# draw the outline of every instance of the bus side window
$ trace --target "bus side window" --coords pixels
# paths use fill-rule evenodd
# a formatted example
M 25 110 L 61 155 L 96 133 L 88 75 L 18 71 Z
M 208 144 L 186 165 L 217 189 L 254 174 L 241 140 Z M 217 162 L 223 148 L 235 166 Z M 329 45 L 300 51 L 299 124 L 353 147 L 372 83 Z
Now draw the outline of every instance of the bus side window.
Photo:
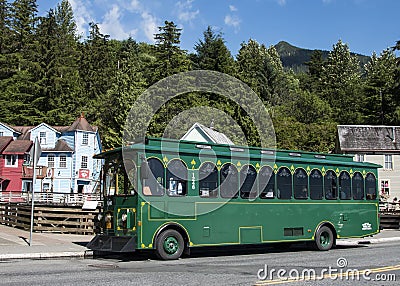
M 306 171 L 303 169 L 299 168 L 298 170 L 297 168 L 294 174 L 294 197 L 297 199 L 307 199 L 308 197 L 308 177 Z
M 325 175 L 324 178 L 324 182 L 325 198 L 328 199 L 336 199 L 337 197 L 337 177 L 335 172 L 331 170 L 328 170 Z
M 339 181 L 340 199 L 342 199 L 346 200 L 351 199 L 351 182 L 349 173 L 345 171 L 342 171 L 339 176 Z
M 256 180 L 257 174 L 256 170 L 253 166 L 249 165 L 244 165 L 240 171 L 240 194 L 241 198 L 256 198 L 257 196 Z
M 292 197 L 292 174 L 291 174 L 289 169 L 285 167 L 281 167 L 283 168 L 280 168 L 277 174 L 277 197 L 280 199 L 291 199 Z
M 265 166 L 260 169 L 257 179 L 258 177 L 258 182 L 260 193 L 260 198 L 265 199 L 273 199 L 275 196 L 275 174 L 272 169 L 272 168 L 268 166 Z
M 166 179 L 167 187 L 166 185 L 168 196 L 185 196 L 187 193 L 187 174 L 188 172 L 186 167 L 182 160 L 178 159 L 175 159 L 170 161 L 167 167 Z
M 199 170 L 199 193 L 200 197 L 207 198 L 216 198 L 218 195 L 218 172 L 217 168 L 214 164 L 210 162 L 205 162 L 207 163 L 202 164 Z
M 148 175 L 147 173 L 147 177 L 146 179 L 144 175 L 142 179 L 143 191 L 143 195 L 148 196 L 162 196 L 164 193 L 164 185 L 163 187 L 164 179 L 164 172 L 165 170 L 163 165 L 161 161 L 155 158 L 151 158 L 147 160 L 148 164 L 148 167 L 150 171 Z M 144 163 L 141 167 L 145 167 Z M 146 172 L 148 171 L 143 171 Z
M 317 169 L 315 169 L 311 171 L 309 179 L 310 185 L 310 198 L 313 200 L 321 200 L 323 197 L 323 180 L 322 173 Z
M 238 194 L 238 188 L 239 184 L 238 175 L 238 171 L 236 167 L 232 164 L 228 163 L 224 165 L 223 166 L 220 171 L 220 194 L 222 198 L 237 198 Z
M 373 173 L 368 173 L 365 180 L 366 199 L 369 200 L 374 200 L 377 198 L 376 179 Z
M 352 185 L 353 195 L 353 199 L 358 200 L 363 200 L 364 198 L 364 181 L 363 177 L 360 172 L 355 172 L 352 178 Z

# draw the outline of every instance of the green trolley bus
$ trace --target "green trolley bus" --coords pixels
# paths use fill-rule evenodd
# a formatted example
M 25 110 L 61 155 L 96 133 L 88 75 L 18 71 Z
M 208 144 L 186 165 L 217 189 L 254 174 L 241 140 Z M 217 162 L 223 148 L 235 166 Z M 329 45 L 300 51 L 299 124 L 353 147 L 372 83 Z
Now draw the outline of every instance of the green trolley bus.
M 377 169 L 381 166 L 370 163 L 354 162 L 351 156 L 223 145 L 147 137 L 145 141 L 98 154 L 95 158 L 104 159 L 103 182 L 104 206 L 97 219 L 102 229 L 87 246 L 94 251 L 119 252 L 132 252 L 136 250 L 153 249 L 161 259 L 177 259 L 184 253 L 188 254 L 193 247 L 311 241 L 317 250 L 328 250 L 335 246 L 336 239 L 370 236 L 379 232 L 377 185 Z

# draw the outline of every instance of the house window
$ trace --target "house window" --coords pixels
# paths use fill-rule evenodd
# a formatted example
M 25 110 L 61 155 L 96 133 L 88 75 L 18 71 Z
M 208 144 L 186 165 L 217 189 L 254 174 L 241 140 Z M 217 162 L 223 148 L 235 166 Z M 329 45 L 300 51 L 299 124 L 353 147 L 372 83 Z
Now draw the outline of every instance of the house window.
M 54 168 L 55 156 L 53 154 L 49 154 L 47 157 L 47 162 L 48 164 L 47 163 L 48 168 Z
M 1 130 L 0 132 L 0 136 L 4 136 L 4 134 Z
M 384 168 L 387 170 L 392 170 L 393 168 L 393 160 L 392 155 L 384 155 Z
M 26 165 L 30 165 L 30 155 L 28 154 L 24 154 L 24 160 L 23 164 Z
M 40 144 L 45 145 L 46 145 L 46 132 L 39 132 Z
M 84 133 L 82 139 L 82 145 L 88 145 L 88 134 L 86 133 Z
M 5 155 L 5 166 L 10 167 L 17 167 L 18 165 L 18 160 L 17 155 Z
M 66 168 L 66 155 L 60 155 L 59 160 L 59 168 Z
M 88 157 L 86 156 L 82 156 L 81 163 L 81 168 L 84 169 L 88 168 Z
M 390 193 L 390 181 L 388 180 L 381 180 L 381 195 L 384 196 L 388 196 Z
M 365 154 L 356 154 L 355 157 L 355 161 L 358 162 L 365 162 Z

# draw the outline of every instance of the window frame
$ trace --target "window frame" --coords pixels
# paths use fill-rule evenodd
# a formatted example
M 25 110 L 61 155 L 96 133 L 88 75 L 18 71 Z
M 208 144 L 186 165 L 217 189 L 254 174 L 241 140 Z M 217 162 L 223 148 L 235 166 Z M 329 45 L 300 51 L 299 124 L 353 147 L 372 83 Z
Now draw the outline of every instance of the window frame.
M 45 131 L 39 131 L 39 141 L 41 145 L 47 145 L 47 132 Z
M 221 168 L 219 172 L 220 173 L 219 178 L 220 176 L 220 194 L 221 198 L 231 199 L 235 199 L 238 197 L 239 191 L 239 172 L 236 167 L 233 163 L 225 163 Z M 232 188 L 227 188 L 225 184 L 229 184 Z M 229 189 L 233 189 L 234 193 L 232 192 L 229 193 Z M 223 174 L 226 170 L 227 171 L 227 175 L 223 175 Z M 232 170 L 234 174 L 230 173 Z M 226 182 L 227 179 L 230 180 Z
M 262 199 L 274 199 L 276 196 L 276 175 L 272 167 L 268 166 L 263 166 L 259 171 L 257 177 L 258 186 L 259 190 L 259 197 Z M 264 170 L 265 169 L 269 169 L 271 173 L 262 174 L 262 170 Z M 269 175 L 268 181 L 264 182 L 260 182 L 263 178 L 264 177 L 268 176 Z M 272 190 L 272 196 L 268 193 L 271 193 L 271 188 Z M 272 184 L 272 189 L 271 187 Z
M 384 157 L 384 170 L 393 170 L 393 155 L 389 154 L 385 154 Z
M 253 199 L 257 197 L 258 196 L 257 179 L 257 171 L 254 166 L 250 165 L 245 165 L 240 169 L 239 176 L 239 183 L 240 189 L 239 187 L 240 197 L 243 199 Z M 249 170 L 254 173 L 253 174 L 249 174 Z M 251 186 L 248 185 L 251 184 Z
M 338 197 L 338 177 L 336 173 L 332 170 L 327 170 L 325 174 L 324 175 L 324 196 L 326 200 L 336 200 Z M 334 176 L 334 185 L 332 180 L 332 183 L 330 184 L 329 193 L 328 191 L 328 187 L 327 180 L 333 179 L 333 178 L 327 178 L 328 174 L 330 174 L 334 175 Z M 331 196 L 333 197 L 328 197 L 328 194 L 330 193 L 335 194 Z
M 88 169 L 88 156 L 82 156 L 81 159 L 81 169 Z
M 202 198 L 217 198 L 218 196 L 219 182 L 219 174 L 218 169 L 214 163 L 210 162 L 205 162 L 200 166 L 199 171 L 199 196 Z M 215 188 L 211 189 L 213 184 L 215 184 Z M 203 171 L 202 168 L 207 168 L 209 169 Z M 203 172 L 206 174 L 203 178 L 202 173 Z M 209 167 L 213 167 L 210 170 Z
M 339 184 L 339 199 L 344 200 L 350 200 L 352 197 L 352 181 L 349 172 L 345 171 L 341 171 L 338 177 Z M 346 183 L 345 187 L 344 185 L 343 187 L 343 183 Z M 343 176 L 348 176 L 344 178 L 343 177 Z
M 60 154 L 59 157 L 59 168 L 63 168 L 63 169 L 67 168 L 67 156 L 64 154 Z
M 18 167 L 18 155 L 14 154 L 5 154 L 4 157 L 4 162 L 5 160 L 4 166 L 7 167 Z
M 165 195 L 165 177 L 166 169 L 164 165 L 161 160 L 155 157 L 147 158 L 147 163 L 149 170 L 148 178 L 142 179 L 142 194 L 146 196 L 156 196 L 160 197 Z M 143 168 L 144 166 L 140 167 Z
M 364 200 L 365 198 L 365 182 L 364 178 L 361 173 L 362 172 L 358 172 L 358 171 L 354 173 L 352 177 L 352 194 L 353 200 Z M 356 195 L 360 192 L 357 191 L 357 186 L 355 186 L 355 180 L 356 176 L 360 176 L 361 178 L 361 187 L 362 193 L 361 191 L 362 196 L 360 197 Z
M 89 139 L 89 134 L 87 133 L 83 133 L 82 136 L 82 140 L 81 145 L 88 145 Z
M 377 179 L 375 175 L 376 174 L 371 173 L 367 173 L 364 180 L 365 186 L 364 190 L 365 194 L 366 201 L 367 200 L 376 200 L 376 199 L 378 196 L 378 190 L 376 185 L 377 183 Z M 374 193 L 371 193 L 368 191 L 367 184 L 369 180 L 368 179 L 369 176 L 372 176 L 373 178 L 373 185 Z M 372 196 L 369 196 L 370 195 Z
M 166 175 L 165 183 L 166 181 L 166 189 L 168 196 L 180 197 L 188 195 L 188 169 L 186 165 L 183 160 L 179 159 L 174 159 L 169 161 L 165 169 Z M 179 165 L 183 168 L 180 171 L 179 169 L 171 170 L 174 163 Z M 176 174 L 178 171 L 183 173 Z M 181 190 L 179 190 L 179 186 L 181 186 Z M 173 190 L 171 189 L 173 186 Z
M 47 167 L 50 168 L 55 168 L 55 155 L 53 154 L 48 154 L 47 157 Z M 49 159 L 52 158 L 52 160 Z
M 304 200 L 309 198 L 309 184 L 308 175 L 305 169 L 301 168 L 297 168 L 294 173 L 293 176 L 293 195 L 295 199 L 300 199 Z M 305 183 L 304 181 L 300 184 L 296 181 L 300 178 L 295 174 L 299 172 L 303 172 L 302 177 L 303 175 L 305 176 L 301 178 L 304 180 L 305 178 Z
M 285 200 L 289 200 L 293 198 L 293 176 L 289 168 L 285 167 L 280 167 L 276 175 L 276 186 L 277 198 L 280 199 Z M 284 176 L 288 178 L 286 178 L 287 182 L 283 181 L 282 181 L 283 176 Z M 284 172 L 287 174 L 282 174 L 284 175 L 280 176 L 280 172 Z M 289 194 L 289 189 L 290 191 L 290 195 L 288 198 L 286 195 Z M 285 196 L 282 196 L 282 194 L 285 194 Z
M 322 173 L 319 169 L 312 169 L 309 176 L 309 196 L 311 200 L 322 200 L 324 197 L 324 177 Z M 316 180 L 320 180 L 320 184 L 314 184 L 314 180 L 315 182 Z M 317 171 L 318 172 L 319 178 L 314 175 Z M 317 194 L 315 191 L 314 190 L 320 191 Z M 318 196 L 313 196 L 316 194 Z

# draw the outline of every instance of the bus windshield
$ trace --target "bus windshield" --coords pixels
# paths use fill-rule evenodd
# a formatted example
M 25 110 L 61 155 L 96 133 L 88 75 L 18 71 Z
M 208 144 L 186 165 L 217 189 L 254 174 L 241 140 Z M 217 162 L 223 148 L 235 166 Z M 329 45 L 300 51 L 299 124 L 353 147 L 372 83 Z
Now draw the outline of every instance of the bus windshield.
M 104 168 L 104 185 L 103 189 L 105 197 L 117 195 L 117 196 L 136 195 L 137 177 L 137 171 L 136 164 L 132 160 L 128 160 L 124 161 L 117 159 L 106 161 Z

